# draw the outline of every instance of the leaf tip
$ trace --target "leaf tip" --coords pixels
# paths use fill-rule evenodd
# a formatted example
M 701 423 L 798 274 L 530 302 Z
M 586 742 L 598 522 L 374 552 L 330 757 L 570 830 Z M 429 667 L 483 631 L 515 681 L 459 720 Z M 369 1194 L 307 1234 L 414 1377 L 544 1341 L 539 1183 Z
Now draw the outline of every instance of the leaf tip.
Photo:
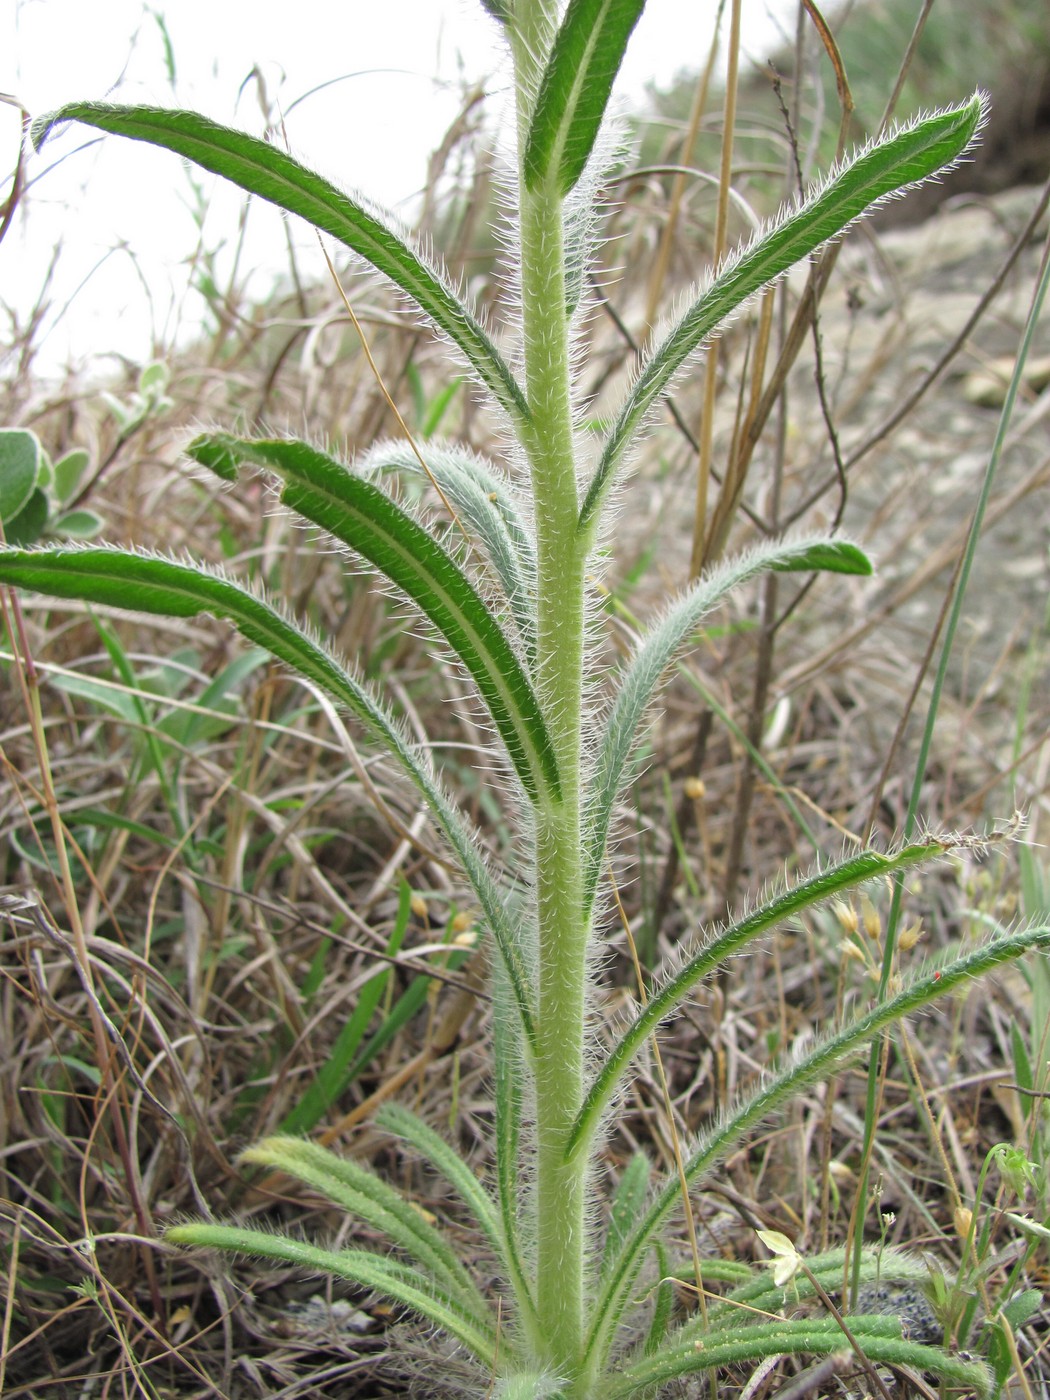
M 185 448 L 186 455 L 194 461 L 212 471 L 222 479 L 231 482 L 236 481 L 241 455 L 237 450 L 236 440 L 227 434 L 219 433 L 207 433 L 196 436 Z
M 29 131 L 31 143 L 35 152 L 39 152 L 55 126 L 66 119 L 62 114 L 62 109 L 41 115 L 31 122 Z

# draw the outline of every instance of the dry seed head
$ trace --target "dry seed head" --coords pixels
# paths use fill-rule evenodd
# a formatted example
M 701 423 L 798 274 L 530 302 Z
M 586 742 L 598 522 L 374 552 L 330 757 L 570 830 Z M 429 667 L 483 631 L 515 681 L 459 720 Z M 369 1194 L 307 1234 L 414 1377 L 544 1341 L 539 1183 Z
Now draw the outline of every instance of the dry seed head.
M 898 939 L 898 947 L 903 953 L 913 949 L 923 936 L 922 919 L 917 919 L 900 933 Z
M 861 961 L 865 961 L 865 956 L 860 948 L 848 938 L 842 940 L 839 946 L 841 954 L 844 958 Z
M 706 793 L 706 786 L 701 778 L 693 776 L 686 779 L 683 788 L 685 795 L 690 799 L 696 801 L 703 799 Z
M 834 914 L 844 932 L 848 935 L 856 935 L 859 926 L 857 915 L 851 904 L 837 899 L 832 906 Z
M 953 1219 L 955 1231 L 959 1238 L 965 1240 L 969 1237 L 973 1221 L 973 1211 L 967 1207 L 961 1205 L 955 1208 Z
M 460 936 L 473 930 L 475 919 L 475 913 L 464 910 L 456 913 L 450 923 L 450 933 L 458 940 Z
M 861 907 L 864 931 L 868 938 L 877 943 L 881 940 L 882 927 L 880 915 L 867 893 L 861 893 Z
M 410 904 L 411 912 L 419 920 L 426 921 L 428 916 L 427 905 L 425 899 L 421 894 L 415 892 L 411 895 Z

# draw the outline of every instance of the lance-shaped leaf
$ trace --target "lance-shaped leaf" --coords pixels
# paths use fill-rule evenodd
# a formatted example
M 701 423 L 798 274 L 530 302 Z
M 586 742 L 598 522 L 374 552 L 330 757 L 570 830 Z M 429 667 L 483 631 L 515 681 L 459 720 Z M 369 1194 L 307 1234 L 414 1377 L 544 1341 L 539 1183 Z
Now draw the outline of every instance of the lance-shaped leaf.
M 191 457 L 229 479 L 235 479 L 238 463 L 246 461 L 276 472 L 285 483 L 281 498 L 285 504 L 359 553 L 410 598 L 441 634 L 473 678 L 527 793 L 534 802 L 543 797 L 555 802 L 560 797 L 557 762 L 540 705 L 522 663 L 498 623 L 455 560 L 427 530 L 387 494 L 333 458 L 301 441 L 240 439 L 224 434 L 199 436 L 186 448 Z
M 377 1126 L 399 1137 L 415 1148 L 419 1156 L 442 1174 L 467 1206 L 511 1280 L 523 1322 L 533 1340 L 539 1340 L 539 1327 L 535 1307 L 521 1268 L 516 1239 L 505 1235 L 496 1206 L 479 1180 L 474 1169 L 447 1143 L 415 1114 L 396 1103 L 387 1103 L 378 1110 L 374 1120 Z M 509 1019 L 513 1025 L 513 1012 Z
M 413 1258 L 433 1279 L 440 1289 L 469 1315 L 486 1317 L 488 1308 L 461 1260 L 439 1230 L 409 1201 L 367 1167 L 349 1158 L 341 1158 L 322 1146 L 300 1138 L 278 1135 L 267 1139 L 246 1150 L 239 1159 L 244 1163 L 280 1171 L 315 1189 L 333 1203 L 366 1222 Z
M 939 967 L 924 969 L 895 995 L 845 1027 L 821 1037 L 807 1054 L 773 1074 L 706 1133 L 685 1164 L 684 1175 L 690 1185 L 709 1173 L 746 1139 L 747 1134 L 812 1085 L 835 1073 L 885 1029 L 971 980 L 976 979 L 1034 949 L 1050 949 L 1050 925 L 1021 930 L 990 941 Z M 654 1234 L 660 1230 L 681 1199 L 682 1184 L 677 1172 L 669 1178 L 631 1234 L 604 1285 L 596 1305 L 586 1347 L 585 1367 L 591 1372 L 604 1365 Z
M 466 525 L 470 527 L 483 544 L 489 560 L 498 577 L 520 637 L 527 662 L 534 654 L 534 594 L 536 569 L 534 545 L 505 477 L 496 468 L 464 447 L 428 441 L 420 447 L 427 471 Z M 424 474 L 418 455 L 407 442 L 380 442 L 355 460 L 356 471 L 366 476 L 391 470 Z
M 349 709 L 371 735 L 397 762 L 423 796 L 460 861 L 483 910 L 512 987 L 515 1004 L 530 1045 L 534 1039 L 529 982 L 503 899 L 467 825 L 436 779 L 424 757 L 409 743 L 391 716 L 369 691 L 332 653 L 266 601 L 204 566 L 180 564 L 170 559 L 123 550 L 85 547 L 67 550 L 24 551 L 0 548 L 0 582 L 52 595 L 170 617 L 192 617 L 205 613 L 230 621 L 247 640 L 262 647 Z
M 34 144 L 38 149 L 56 124 L 72 119 L 98 129 L 169 149 L 257 196 L 305 219 L 308 223 L 345 245 L 401 289 L 459 349 L 505 411 L 520 423 L 529 417 L 523 392 L 489 336 L 448 282 L 413 249 L 389 217 L 361 198 L 351 196 L 274 145 L 190 111 L 78 101 L 36 120 L 31 131 Z
M 749 297 L 784 274 L 789 268 L 844 231 L 854 220 L 878 203 L 954 164 L 972 143 L 986 116 L 984 96 L 978 92 L 966 103 L 914 121 L 871 144 L 831 174 L 825 184 L 729 260 L 650 353 L 613 425 L 581 510 L 581 530 L 592 527 L 635 434 L 652 405 L 668 389 L 675 375 L 709 338 Z
M 867 850 L 799 883 L 764 904 L 705 943 L 684 965 L 660 987 L 652 990 L 646 1004 L 612 1050 L 594 1079 L 569 1137 L 566 1154 L 569 1158 L 585 1150 L 620 1082 L 638 1052 L 664 1019 L 673 1014 L 703 979 L 755 939 L 807 910 L 860 884 L 941 855 L 946 849 L 945 843 L 934 840 L 909 845 L 891 856 Z
M 642 1394 L 653 1394 L 680 1377 L 725 1366 L 751 1368 L 767 1358 L 798 1354 L 827 1355 L 848 1350 L 849 1344 L 838 1319 L 810 1317 L 738 1324 L 734 1336 L 681 1342 L 673 1332 L 659 1350 L 621 1369 L 606 1393 L 609 1400 L 627 1400 Z M 991 1389 L 991 1375 L 985 1362 L 950 1355 L 942 1349 L 902 1339 L 900 1319 L 892 1315 L 851 1316 L 847 1321 L 855 1344 L 871 1361 L 935 1372 L 952 1387 L 973 1390 L 984 1397 Z
M 173 1226 L 163 1235 L 167 1243 L 193 1248 L 207 1248 L 277 1260 L 309 1270 L 343 1278 L 359 1286 L 374 1291 L 419 1314 L 461 1342 L 487 1369 L 494 1370 L 497 1354 L 504 1357 L 508 1343 L 503 1338 L 497 1348 L 495 1332 L 486 1320 L 467 1313 L 456 1300 L 441 1292 L 426 1275 L 395 1260 L 360 1250 L 327 1250 L 301 1241 L 262 1230 L 202 1223 Z
M 672 605 L 663 618 L 648 632 L 624 670 L 619 689 L 598 742 L 597 756 L 590 784 L 585 825 L 586 907 L 590 909 L 601 874 L 616 797 L 632 779 L 630 760 L 644 716 L 660 678 L 706 614 L 738 585 L 764 570 L 795 571 L 825 570 L 866 576 L 873 571 L 869 559 L 850 542 L 824 538 L 781 541 L 763 545 L 701 578 Z
M 554 40 L 537 98 L 524 150 L 524 170 L 527 187 L 533 190 L 554 171 L 558 193 L 563 196 L 573 188 L 583 172 L 595 142 L 631 34 L 644 8 L 645 0 L 571 0 Z

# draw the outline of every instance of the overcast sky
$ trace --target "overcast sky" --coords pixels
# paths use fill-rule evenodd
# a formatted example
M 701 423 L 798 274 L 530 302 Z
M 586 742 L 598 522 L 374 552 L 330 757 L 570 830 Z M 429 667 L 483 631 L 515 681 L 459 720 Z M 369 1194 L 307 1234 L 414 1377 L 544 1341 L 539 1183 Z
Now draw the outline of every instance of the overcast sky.
M 502 107 L 498 29 L 476 0 L 297 0 L 290 6 L 259 0 L 104 0 L 0 0 L 0 91 L 15 95 L 35 115 L 77 98 L 105 98 L 191 107 L 258 133 L 262 125 L 258 84 L 247 79 L 256 64 L 270 96 L 286 114 L 292 151 L 339 181 L 407 211 L 423 183 L 427 157 L 458 110 L 465 82 L 484 82 L 493 119 Z M 52 371 L 70 357 L 79 362 L 113 349 L 138 359 L 148 356 L 151 334 L 167 336 L 199 315 L 199 301 L 185 295 L 186 265 L 198 238 L 189 172 L 173 157 L 116 137 L 93 143 L 85 128 L 68 128 L 30 160 L 27 209 L 0 249 L 0 299 L 24 316 L 40 291 L 55 245 L 62 247 L 51 288 L 43 364 Z M 701 64 L 716 7 L 714 0 L 650 0 L 629 47 L 619 89 L 627 102 L 638 103 L 650 79 L 665 83 L 684 67 Z M 273 267 L 280 267 L 283 234 L 279 220 L 253 209 L 249 249 L 261 272 L 254 290 L 265 296 Z M 204 239 L 214 245 L 231 234 L 239 205 L 203 178 L 210 199 Z M 747 0 L 747 33 L 756 49 L 773 32 L 765 0 Z M 3 169 L 13 169 L 18 129 L 17 112 L 0 106 Z

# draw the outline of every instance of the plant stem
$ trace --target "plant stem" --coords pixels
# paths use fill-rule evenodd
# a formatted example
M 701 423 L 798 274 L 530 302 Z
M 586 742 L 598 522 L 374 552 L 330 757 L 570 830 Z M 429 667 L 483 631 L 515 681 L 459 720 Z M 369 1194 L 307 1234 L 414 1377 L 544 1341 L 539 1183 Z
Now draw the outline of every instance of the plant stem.
M 579 510 L 574 444 L 563 248 L 562 202 L 553 176 L 531 192 L 519 181 L 522 314 L 526 393 L 531 417 L 525 435 L 534 498 L 537 559 L 537 684 L 559 766 L 562 800 L 536 805 L 535 876 L 537 916 L 538 995 L 535 1070 L 536 1149 L 537 1299 L 540 1328 L 550 1355 L 543 1359 L 569 1377 L 577 1368 L 584 1332 L 584 1280 L 587 1236 L 585 1206 L 586 1162 L 565 1163 L 566 1138 L 582 1103 L 584 1072 L 584 1004 L 589 920 L 583 916 L 580 756 L 584 625 L 584 570 L 588 544 L 577 529 Z M 557 11 L 551 0 L 533 0 L 518 7 L 514 42 L 520 137 L 526 132 L 538 79 L 534 55 L 546 52 Z

